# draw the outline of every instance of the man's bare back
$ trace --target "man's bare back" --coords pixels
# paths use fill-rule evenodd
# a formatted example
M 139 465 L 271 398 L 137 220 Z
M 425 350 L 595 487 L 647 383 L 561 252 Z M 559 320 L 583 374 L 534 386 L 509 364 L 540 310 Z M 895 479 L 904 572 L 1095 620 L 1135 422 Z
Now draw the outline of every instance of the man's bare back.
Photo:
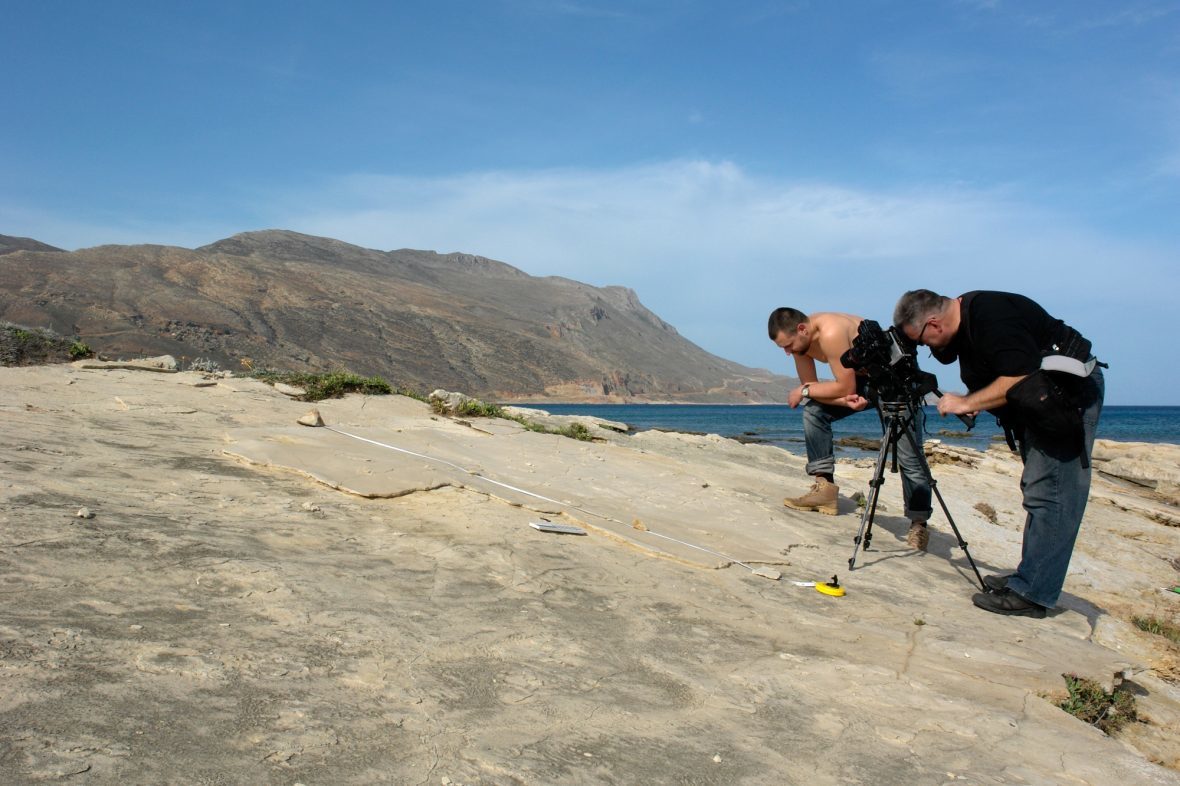
M 852 314 L 833 312 L 818 312 L 809 316 L 809 323 L 811 327 L 811 343 L 805 354 L 813 359 L 831 365 L 830 357 L 837 359 L 851 347 L 863 318 Z

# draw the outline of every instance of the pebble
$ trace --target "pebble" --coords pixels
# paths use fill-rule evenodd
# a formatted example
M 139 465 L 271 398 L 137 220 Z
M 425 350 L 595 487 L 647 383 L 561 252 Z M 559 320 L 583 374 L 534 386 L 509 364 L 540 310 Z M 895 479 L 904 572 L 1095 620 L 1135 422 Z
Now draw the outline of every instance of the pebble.
M 296 421 L 300 424 L 313 427 L 323 426 L 324 422 L 318 410 L 314 408 Z
M 90 511 L 88 507 L 82 507 L 78 509 L 75 515 L 77 518 L 86 519 L 90 519 L 94 518 L 94 513 Z

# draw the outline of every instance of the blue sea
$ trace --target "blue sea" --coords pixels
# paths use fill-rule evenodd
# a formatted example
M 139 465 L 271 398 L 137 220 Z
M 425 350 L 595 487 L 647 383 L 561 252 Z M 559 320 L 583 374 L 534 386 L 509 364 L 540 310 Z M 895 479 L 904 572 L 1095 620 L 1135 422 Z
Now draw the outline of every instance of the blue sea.
M 803 456 L 802 408 L 792 409 L 785 405 L 632 404 L 626 405 L 560 404 L 524 404 L 556 414 L 588 415 L 628 424 L 637 430 L 656 429 L 691 433 L 712 433 L 745 441 L 776 445 Z M 1105 406 L 1102 412 L 1097 434 L 1098 438 L 1122 441 L 1180 444 L 1180 406 Z M 956 417 L 939 417 L 935 409 L 928 406 L 925 410 L 925 437 L 942 439 L 946 443 L 983 450 L 996 441 L 1002 441 L 1002 430 L 997 427 L 994 417 L 985 413 L 978 418 L 975 427 L 969 431 Z M 878 440 L 881 435 L 879 421 L 874 409 L 838 421 L 834 426 L 834 438 L 858 437 Z M 864 455 L 864 450 L 837 445 L 837 455 L 853 456 Z

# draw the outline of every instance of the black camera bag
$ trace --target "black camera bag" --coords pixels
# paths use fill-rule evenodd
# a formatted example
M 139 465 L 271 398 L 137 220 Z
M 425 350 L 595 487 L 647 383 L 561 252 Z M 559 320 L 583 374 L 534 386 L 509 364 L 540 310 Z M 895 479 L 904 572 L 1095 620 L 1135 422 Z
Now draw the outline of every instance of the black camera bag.
M 1066 374 L 1039 369 L 1013 385 L 1007 393 L 1008 404 L 1016 409 L 1022 423 L 1028 428 L 1052 440 L 1071 443 L 1079 442 L 1083 437 L 1081 382 L 1085 379 Z

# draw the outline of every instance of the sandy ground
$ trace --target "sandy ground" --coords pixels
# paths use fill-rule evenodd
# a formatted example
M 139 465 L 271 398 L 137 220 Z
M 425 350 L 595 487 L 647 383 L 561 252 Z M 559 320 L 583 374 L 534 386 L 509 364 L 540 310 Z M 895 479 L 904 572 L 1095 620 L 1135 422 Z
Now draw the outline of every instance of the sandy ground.
M 1060 608 L 1044 620 L 999 617 L 973 609 L 973 575 L 940 513 L 927 555 L 906 548 L 897 476 L 887 477 L 871 549 L 847 572 L 859 515 L 848 494 L 867 489 L 870 467 L 844 463 L 837 470 L 845 498 L 837 518 L 787 511 L 780 499 L 806 490 L 802 460 L 778 449 L 704 436 L 597 431 L 595 444 L 529 432 L 509 422 L 435 417 L 424 404 L 400 397 L 353 397 L 317 404 L 331 430 L 296 424 L 309 407 L 253 380 L 60 366 L 0 370 L 0 782 L 191 784 L 547 784 L 592 783 L 758 784 L 1111 783 L 1180 784 L 1180 693 L 1175 646 L 1128 623 L 1133 614 L 1176 619 L 1180 596 L 1160 589 L 1180 582 L 1180 528 L 1168 481 L 1154 489 L 1099 473 Z M 952 514 L 983 572 L 1013 568 L 1020 548 L 1019 464 L 1001 452 L 943 451 L 933 471 Z M 1111 738 L 1056 708 L 1064 671 L 1126 686 L 1137 694 L 1142 721 Z M 1180 448 L 1104 445 L 1098 468 L 1172 476 Z M 587 536 L 546 534 L 527 526 L 543 518 L 584 527 Z M 848 594 L 835 599 L 793 582 L 827 580 L 837 573 Z M 994 524 L 975 508 L 981 501 L 996 509 Z M 779 582 L 755 575 L 751 569 L 779 570 Z

